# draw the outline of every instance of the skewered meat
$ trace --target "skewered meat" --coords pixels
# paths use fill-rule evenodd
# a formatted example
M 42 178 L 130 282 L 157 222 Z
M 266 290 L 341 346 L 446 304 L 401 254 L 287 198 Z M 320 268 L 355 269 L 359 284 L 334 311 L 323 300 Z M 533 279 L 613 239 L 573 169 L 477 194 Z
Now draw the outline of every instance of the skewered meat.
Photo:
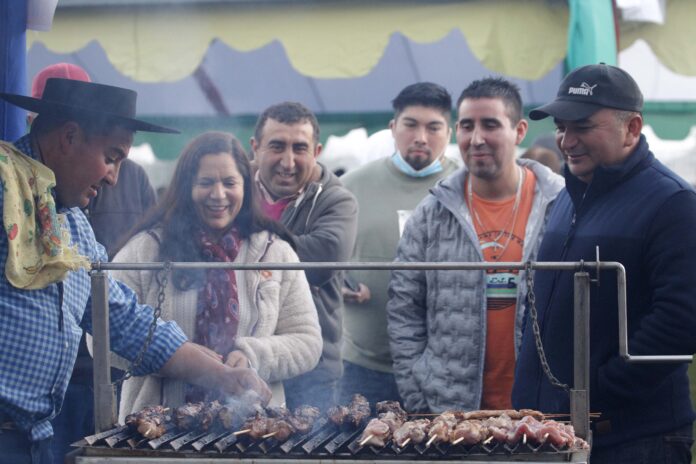
M 368 419 L 371 414 L 371 409 L 368 400 L 362 395 L 356 394 L 352 396 L 352 400 L 349 406 L 349 413 L 346 417 L 349 423 L 356 427 L 360 426 Z
M 198 426 L 200 421 L 199 417 L 205 408 L 205 403 L 201 402 L 195 403 L 188 403 L 175 409 L 173 416 L 175 424 L 182 430 L 191 430 Z
M 209 403 L 200 402 L 196 403 L 188 403 L 174 410 L 174 421 L 178 428 L 182 430 L 192 430 L 196 429 L 204 431 L 208 431 L 216 420 L 223 406 L 217 400 Z
M 397 401 L 385 401 L 377 403 L 376 408 L 380 413 L 378 418 L 372 419 L 365 428 L 362 434 L 360 443 L 363 447 L 366 444 L 383 447 L 394 432 L 403 424 L 407 417 L 406 413 Z
M 266 435 L 271 434 L 277 440 L 283 442 L 287 440 L 290 436 L 297 431 L 289 421 L 289 419 L 272 418 L 268 418 L 267 423 L 267 431 Z
M 268 433 L 269 419 L 265 414 L 266 413 L 257 412 L 254 417 L 248 419 L 244 424 L 243 429 L 249 429 L 249 435 L 251 438 L 258 439 L 264 435 Z
M 292 417 L 290 417 L 290 422 L 297 432 L 301 434 L 309 433 L 313 428 L 316 421 L 320 416 L 322 414 L 318 408 L 311 406 L 300 406 L 294 410 Z
M 413 444 L 418 444 L 423 442 L 427 435 L 430 425 L 430 419 L 417 419 L 412 421 L 404 422 L 398 429 L 393 432 L 393 440 L 400 446 L 405 446 L 404 443 L 409 442 Z
M 390 434 L 390 429 L 389 425 L 378 418 L 373 418 L 368 423 L 361 436 L 360 443 L 362 446 L 369 445 L 384 447 Z
M 338 426 L 347 425 L 351 425 L 357 428 L 363 424 L 371 414 L 371 411 L 369 403 L 363 395 L 355 394 L 352 398 L 351 403 L 347 406 L 339 405 L 329 408 L 327 415 L 331 422 Z
M 166 413 L 170 410 L 160 405 L 145 408 L 137 413 L 128 415 L 125 420 L 126 425 L 137 430 L 144 438 L 153 439 L 162 436 L 167 430 L 167 423 L 171 422 L 171 417 Z
M 489 432 L 481 420 L 464 420 L 459 422 L 451 432 L 449 438 L 451 443 L 456 444 L 473 445 L 484 441 L 488 436 Z
M 520 410 L 481 410 L 466 412 L 463 418 L 469 420 L 473 419 L 480 420 L 486 419 L 492 417 L 497 417 L 502 415 L 506 415 L 514 420 L 519 420 L 526 416 L 531 416 L 538 420 L 543 420 L 544 414 L 539 411 L 528 409 L 522 409 Z
M 349 413 L 348 407 L 341 405 L 337 405 L 328 409 L 327 414 L 329 420 L 337 426 L 341 426 L 344 422 L 346 417 Z
M 378 414 L 392 412 L 398 417 L 400 417 L 402 421 L 406 421 L 407 413 L 403 409 L 398 401 L 384 401 L 376 403 L 376 410 Z
M 449 437 L 451 432 L 456 426 L 458 422 L 463 416 L 461 413 L 450 411 L 446 411 L 434 419 L 428 433 L 429 439 L 428 443 L 434 441 L 441 442 L 445 442 L 449 441 Z

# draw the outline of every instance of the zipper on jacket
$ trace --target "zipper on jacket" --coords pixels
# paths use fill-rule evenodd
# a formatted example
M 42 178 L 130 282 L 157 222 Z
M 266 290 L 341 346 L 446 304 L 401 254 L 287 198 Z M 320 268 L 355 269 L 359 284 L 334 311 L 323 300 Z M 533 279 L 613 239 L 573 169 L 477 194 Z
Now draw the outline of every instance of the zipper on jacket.
M 257 317 L 253 324 L 250 328 L 250 336 L 253 336 L 256 329 L 258 325 L 259 319 L 258 315 L 260 306 L 259 301 L 259 296 L 258 289 L 260 282 L 260 277 L 255 279 L 256 281 L 253 289 L 254 301 L 256 307 L 256 311 Z M 262 262 L 269 250 L 271 245 L 273 242 L 273 238 L 269 234 L 269 238 L 266 242 L 265 247 L 257 262 Z M 257 275 L 260 275 L 260 271 L 257 271 Z

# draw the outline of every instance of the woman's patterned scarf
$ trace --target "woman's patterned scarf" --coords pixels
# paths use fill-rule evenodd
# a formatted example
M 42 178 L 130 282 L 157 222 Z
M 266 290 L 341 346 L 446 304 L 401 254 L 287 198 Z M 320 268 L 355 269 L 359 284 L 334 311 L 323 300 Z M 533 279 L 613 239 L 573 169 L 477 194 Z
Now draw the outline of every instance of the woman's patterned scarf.
M 205 271 L 206 278 L 203 285 L 199 291 L 195 327 L 194 341 L 211 349 L 225 358 L 234 348 L 239 322 L 239 303 L 237 283 L 234 271 L 230 269 L 209 269 Z M 237 229 L 233 227 L 215 243 L 203 230 L 199 233 L 198 238 L 204 261 L 213 262 L 233 262 L 239 253 L 240 239 Z M 187 396 L 187 401 L 195 402 L 210 399 L 204 390 L 192 386 Z

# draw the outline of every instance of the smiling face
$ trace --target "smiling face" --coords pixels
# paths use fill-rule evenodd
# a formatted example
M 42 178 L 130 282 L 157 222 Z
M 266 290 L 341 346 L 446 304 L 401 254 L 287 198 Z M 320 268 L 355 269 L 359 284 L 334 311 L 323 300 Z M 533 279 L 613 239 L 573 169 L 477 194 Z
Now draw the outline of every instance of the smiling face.
M 443 154 L 451 135 L 448 118 L 439 109 L 417 105 L 405 107 L 395 119 L 390 122 L 390 127 L 397 148 L 406 162 L 416 170 L 423 169 Z
M 493 180 L 510 171 L 514 171 L 516 147 L 525 137 L 527 129 L 527 123 L 523 118 L 513 125 L 503 100 L 499 98 L 466 98 L 461 102 L 458 112 L 458 118 L 456 126 L 456 136 L 461 155 L 465 164 L 472 175 L 485 180 Z
M 235 161 L 231 154 L 222 152 L 214 154 L 208 154 L 201 157 L 198 169 L 193 181 L 191 196 L 198 217 L 208 231 L 216 236 L 225 232 L 233 222 L 241 209 L 244 198 L 244 180 L 238 169 Z
M 58 203 L 64 207 L 86 207 L 91 199 L 96 197 L 99 188 L 105 185 L 116 185 L 121 161 L 126 158 L 133 141 L 133 131 L 119 127 L 115 127 L 106 135 L 95 134 L 87 136 L 77 123 L 67 122 L 59 129 L 61 151 L 59 156 L 48 156 L 48 165 L 54 171 L 56 178 L 56 192 Z
M 289 125 L 270 118 L 265 121 L 260 140 L 252 138 L 251 142 L 258 168 L 261 181 L 272 196 L 277 199 L 294 195 L 312 181 L 315 175 L 316 159 L 322 148 L 321 143 L 315 143 L 312 124 L 307 120 Z
M 556 128 L 556 141 L 563 154 L 570 172 L 584 182 L 589 183 L 592 179 L 595 170 L 599 165 L 608 166 L 620 163 L 629 155 L 637 143 L 642 127 L 642 119 L 637 114 L 625 120 L 619 117 L 621 113 L 616 110 L 605 108 L 596 112 L 588 118 L 576 121 L 568 121 L 555 119 Z

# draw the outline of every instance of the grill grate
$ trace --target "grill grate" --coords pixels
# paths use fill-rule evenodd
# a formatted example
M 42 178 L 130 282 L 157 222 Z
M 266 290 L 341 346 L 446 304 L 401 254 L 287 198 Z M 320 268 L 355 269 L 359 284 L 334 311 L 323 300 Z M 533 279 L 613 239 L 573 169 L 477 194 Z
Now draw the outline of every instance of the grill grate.
M 297 458 L 374 459 L 423 460 L 464 459 L 485 456 L 493 459 L 511 457 L 517 460 L 569 461 L 574 450 L 559 449 L 548 443 L 534 446 L 528 443 L 521 443 L 511 446 L 504 443 L 495 443 L 471 445 L 435 443 L 428 447 L 424 443 L 402 447 L 390 440 L 385 447 L 360 446 L 361 430 L 338 428 L 322 419 L 315 430 L 306 435 L 294 435 L 284 442 L 280 442 L 272 437 L 255 441 L 246 435 L 236 435 L 228 431 L 215 431 L 209 432 L 195 431 L 189 432 L 172 429 L 160 438 L 148 440 L 124 426 L 87 437 L 74 445 L 85 448 L 99 448 L 123 451 L 148 449 L 158 451 L 158 455 L 164 455 L 200 453 L 210 456 L 210 453 L 233 457 L 266 458 Z

